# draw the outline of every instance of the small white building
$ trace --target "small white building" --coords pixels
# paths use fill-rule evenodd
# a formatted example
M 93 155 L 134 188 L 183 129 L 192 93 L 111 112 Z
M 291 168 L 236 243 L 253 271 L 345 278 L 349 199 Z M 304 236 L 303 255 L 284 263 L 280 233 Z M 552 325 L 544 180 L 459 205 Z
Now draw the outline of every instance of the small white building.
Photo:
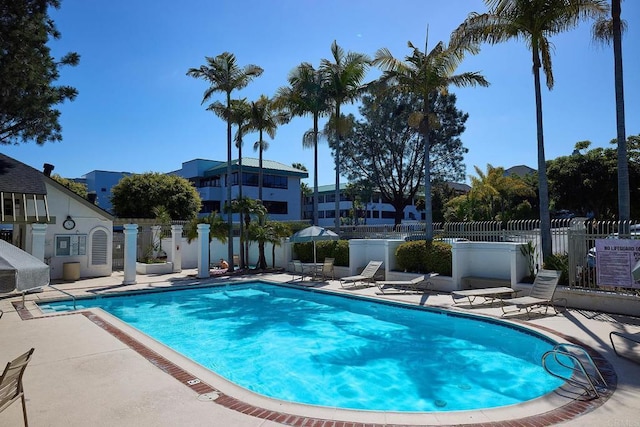
M 68 189 L 49 177 L 52 167 L 45 168 L 45 172 L 39 171 L 10 157 L 0 154 L 0 221 L 1 235 L 4 239 L 50 265 L 51 279 L 76 279 L 82 277 L 110 276 L 112 272 L 113 221 L 112 215 Z

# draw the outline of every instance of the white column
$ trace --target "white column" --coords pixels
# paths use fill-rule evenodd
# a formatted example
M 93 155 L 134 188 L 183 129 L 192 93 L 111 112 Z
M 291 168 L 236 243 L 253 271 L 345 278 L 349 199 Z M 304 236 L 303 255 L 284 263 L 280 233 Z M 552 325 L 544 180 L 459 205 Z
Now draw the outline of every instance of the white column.
M 124 228 L 125 241 L 124 246 L 124 277 L 123 284 L 127 285 L 136 283 L 136 264 L 137 242 L 137 236 L 138 224 L 125 224 L 123 228 Z
M 31 226 L 31 230 L 32 238 L 31 247 L 32 255 L 44 263 L 45 249 L 45 238 L 46 236 L 47 224 L 32 223 Z
M 210 224 L 197 224 L 198 240 L 198 271 L 197 278 L 206 278 L 210 277 L 209 268 L 209 236 Z
M 171 255 L 171 259 L 173 263 L 173 272 L 182 272 L 181 263 L 182 255 L 181 248 L 183 225 L 171 225 L 172 244 Z

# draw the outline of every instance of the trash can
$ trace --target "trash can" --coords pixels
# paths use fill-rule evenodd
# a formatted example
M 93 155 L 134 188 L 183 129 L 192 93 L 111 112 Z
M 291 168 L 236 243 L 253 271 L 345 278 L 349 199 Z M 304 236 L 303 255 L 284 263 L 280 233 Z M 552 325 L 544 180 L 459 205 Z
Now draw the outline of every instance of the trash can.
M 80 262 L 67 262 L 63 264 L 63 280 L 68 281 L 74 281 L 79 280 L 80 276 Z

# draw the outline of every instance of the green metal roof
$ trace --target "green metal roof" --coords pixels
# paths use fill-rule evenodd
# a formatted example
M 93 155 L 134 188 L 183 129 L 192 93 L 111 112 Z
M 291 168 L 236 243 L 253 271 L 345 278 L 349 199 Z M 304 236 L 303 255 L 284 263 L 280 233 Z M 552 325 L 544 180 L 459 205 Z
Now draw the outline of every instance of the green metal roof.
M 309 176 L 308 172 L 297 169 L 279 162 L 263 159 L 263 172 L 277 175 L 292 176 L 301 178 L 306 178 Z M 259 167 L 259 159 L 253 158 L 243 158 L 242 163 L 243 171 L 258 171 Z M 225 162 L 204 172 L 205 176 L 211 176 L 220 175 L 226 173 L 227 167 L 227 163 Z M 238 171 L 238 160 L 236 159 L 232 161 L 232 171 Z

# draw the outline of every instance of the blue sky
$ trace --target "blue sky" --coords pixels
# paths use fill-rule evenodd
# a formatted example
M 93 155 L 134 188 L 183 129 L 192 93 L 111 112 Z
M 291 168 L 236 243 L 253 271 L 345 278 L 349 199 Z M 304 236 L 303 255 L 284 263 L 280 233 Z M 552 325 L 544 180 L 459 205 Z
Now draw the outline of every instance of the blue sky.
M 55 57 L 74 50 L 82 56 L 76 68 L 62 68 L 60 82 L 74 86 L 80 91 L 76 101 L 62 105 L 63 142 L 38 146 L 32 143 L 1 147 L 4 153 L 40 170 L 44 162 L 55 164 L 54 172 L 72 179 L 94 170 L 142 172 L 169 172 L 180 168 L 182 162 L 197 158 L 226 160 L 226 123 L 200 105 L 206 82 L 186 76 L 187 69 L 205 64 L 205 56 L 215 56 L 227 50 L 235 54 L 240 65 L 256 64 L 266 71 L 235 96 L 255 100 L 262 94 L 273 96 L 278 87 L 285 85 L 288 72 L 304 60 L 318 66 L 322 58 L 330 58 L 330 44 L 335 40 L 346 50 L 373 55 L 378 48 L 387 47 L 399 59 L 410 53 L 407 42 L 424 47 L 427 24 L 431 48 L 439 40 L 447 41 L 451 33 L 471 11 L 487 11 L 482 0 L 399 0 L 394 2 L 377 0 L 153 0 L 62 0 L 61 8 L 50 13 L 63 37 L 50 44 Z M 461 138 L 469 151 L 465 158 L 467 174 L 475 174 L 473 167 L 526 165 L 537 168 L 534 91 L 530 54 L 525 43 L 516 41 L 501 45 L 483 45 L 480 54 L 466 58 L 457 71 L 480 71 L 492 83 L 488 88 L 450 88 L 458 97 L 457 107 L 470 115 Z M 576 141 L 591 140 L 594 146 L 607 146 L 616 135 L 612 49 L 591 42 L 590 24 L 583 24 L 575 30 L 552 38 L 555 87 L 549 92 L 542 82 L 546 159 L 571 154 Z M 621 4 L 629 29 L 623 39 L 627 135 L 640 134 L 640 16 L 640 1 L 626 1 Z M 280 127 L 264 158 L 288 164 L 302 162 L 312 175 L 313 149 L 302 149 L 302 134 L 311 127 L 311 119 L 305 116 Z M 336 180 L 330 151 L 326 143 L 320 146 L 319 185 L 332 184 Z M 256 134 L 246 136 L 243 156 L 258 157 L 253 150 Z M 376 78 L 380 72 L 372 68 L 366 81 Z

